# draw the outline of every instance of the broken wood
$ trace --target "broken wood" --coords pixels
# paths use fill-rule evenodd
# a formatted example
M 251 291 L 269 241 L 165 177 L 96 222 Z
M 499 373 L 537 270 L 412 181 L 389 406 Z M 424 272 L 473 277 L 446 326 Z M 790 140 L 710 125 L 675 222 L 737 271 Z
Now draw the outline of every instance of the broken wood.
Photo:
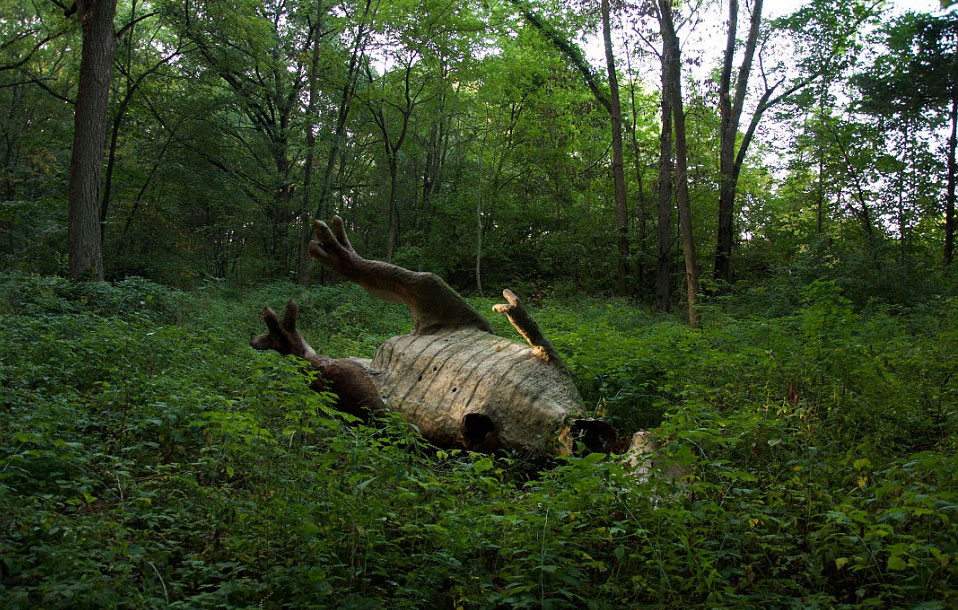
M 533 354 L 545 361 L 561 367 L 565 367 L 558 353 L 541 331 L 535 321 L 528 313 L 522 305 L 518 297 L 511 290 L 505 289 L 502 296 L 507 300 L 507 304 L 498 304 L 493 307 L 493 311 L 505 314 L 515 328 L 533 350 Z
M 317 354 L 296 330 L 297 305 L 290 299 L 282 320 L 268 306 L 262 313 L 269 332 L 250 341 L 253 348 L 300 356 L 321 374 L 312 387 L 337 393 L 341 409 L 358 415 L 398 410 L 417 426 L 425 438 L 439 446 L 460 446 L 484 452 L 499 449 L 518 450 L 537 455 L 569 454 L 577 441 L 594 451 L 608 451 L 615 445 L 616 431 L 607 423 L 583 417 L 582 400 L 562 359 L 514 294 L 508 290 L 503 293 L 508 303 L 495 306 L 493 310 L 505 314 L 530 346 L 494 335 L 489 322 L 436 274 L 411 271 L 391 264 L 362 258 L 349 243 L 342 220 L 337 215 L 330 223 L 314 222 L 316 239 L 308 244 L 311 255 L 382 300 L 408 305 L 414 320 L 414 332 L 386 340 L 372 360 L 331 358 Z

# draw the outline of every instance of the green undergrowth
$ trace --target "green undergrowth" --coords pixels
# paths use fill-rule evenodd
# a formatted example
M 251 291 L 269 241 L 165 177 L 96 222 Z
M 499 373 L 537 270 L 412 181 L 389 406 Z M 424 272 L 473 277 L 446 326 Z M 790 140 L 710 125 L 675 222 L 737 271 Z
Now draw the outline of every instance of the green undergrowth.
M 538 302 L 532 311 L 572 368 L 589 410 L 627 431 L 654 427 L 668 458 L 689 473 L 678 483 L 657 476 L 640 484 L 616 461 L 598 453 L 531 467 L 522 457 L 435 450 L 398 416 L 361 425 L 332 409 L 332 398 L 309 391 L 296 361 L 247 347 L 265 304 L 280 310 L 291 295 L 300 303 L 300 328 L 316 349 L 337 356 L 372 356 L 382 339 L 411 328 L 404 308 L 378 303 L 353 286 L 304 289 L 281 283 L 250 292 L 215 284 L 187 295 L 143 280 L 75 285 L 56 278 L 2 274 L 0 288 L 0 608 L 873 608 L 944 609 L 958 607 L 958 474 L 955 372 L 958 368 L 958 300 L 937 299 L 905 312 L 856 311 L 833 283 L 807 285 L 800 306 L 772 319 L 706 308 L 699 332 L 621 301 L 579 300 Z M 492 299 L 474 300 L 502 335 L 515 336 L 507 321 L 492 316 Z

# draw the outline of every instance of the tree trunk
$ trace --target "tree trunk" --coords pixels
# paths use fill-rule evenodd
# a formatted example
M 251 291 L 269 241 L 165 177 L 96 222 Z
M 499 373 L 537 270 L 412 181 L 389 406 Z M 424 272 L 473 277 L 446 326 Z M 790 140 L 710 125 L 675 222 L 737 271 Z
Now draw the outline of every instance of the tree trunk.
M 318 74 L 320 43 L 325 11 L 323 0 L 317 0 L 317 10 L 316 23 L 312 29 L 313 46 L 310 63 L 306 117 L 306 158 L 304 163 L 302 187 L 302 201 L 300 219 L 305 227 L 310 223 L 311 201 L 311 185 L 314 161 L 316 139 L 315 135 L 316 123 L 316 100 L 318 96 Z M 309 287 L 309 280 L 308 267 L 304 260 L 303 251 L 305 244 L 300 239 L 300 252 L 297 270 L 297 280 L 303 286 Z
M 820 238 L 823 233 L 825 200 L 824 183 L 824 164 L 825 156 L 824 137 L 820 132 L 817 138 L 818 170 L 817 199 L 816 233 Z M 820 129 L 824 126 L 824 102 L 822 102 L 820 117 L 821 124 Z
M 644 172 L 642 158 L 642 152 L 638 140 L 637 128 L 638 116 L 635 94 L 635 80 L 631 77 L 629 89 L 632 115 L 631 119 L 630 131 L 634 160 L 635 171 L 637 182 L 637 205 L 638 237 L 636 275 L 637 286 L 640 297 L 644 297 L 645 283 L 645 262 L 647 247 L 647 236 L 648 214 L 644 193 Z M 629 70 L 631 74 L 631 64 Z
M 672 153 L 672 102 L 670 70 L 669 63 L 673 61 L 671 46 L 663 43 L 661 59 L 661 123 L 658 191 L 658 252 L 656 282 L 656 306 L 659 311 L 668 311 L 671 304 L 671 255 L 672 239 L 671 234 L 673 158 Z
M 602 0 L 600 5 L 605 53 L 610 93 L 608 110 L 610 118 L 612 137 L 612 166 L 615 202 L 618 257 L 617 262 L 617 286 L 619 295 L 625 295 L 629 292 L 627 282 L 629 249 L 628 240 L 628 214 L 624 167 L 622 137 L 622 121 L 620 97 L 611 37 L 610 10 L 610 0 Z
M 399 233 L 398 194 L 398 156 L 407 136 L 412 112 L 419 103 L 419 95 L 422 91 L 422 87 L 413 95 L 411 85 L 411 76 L 414 64 L 414 56 L 410 55 L 406 60 L 403 81 L 403 106 L 381 100 L 378 108 L 374 108 L 369 100 L 364 100 L 382 136 L 382 142 L 390 177 L 390 184 L 387 211 L 386 262 L 391 263 L 397 245 Z M 384 108 L 387 103 L 399 111 L 401 117 L 400 126 L 394 142 L 390 137 L 391 132 Z M 374 77 L 368 65 L 364 66 L 370 88 L 374 82 Z
M 945 212 L 945 226 L 944 261 L 946 266 L 950 266 L 953 260 L 953 248 L 955 228 L 955 203 L 956 181 L 956 147 L 956 128 L 958 128 L 958 91 L 953 97 L 950 112 L 951 130 L 948 142 L 947 176 L 947 190 Z
M 583 77 L 594 97 L 609 113 L 612 132 L 613 160 L 613 177 L 616 202 L 616 222 L 617 246 L 619 257 L 617 264 L 617 287 L 622 295 L 627 290 L 627 259 L 628 255 L 627 218 L 628 214 L 623 167 L 621 141 L 621 114 L 617 82 L 611 44 L 611 26 L 609 20 L 610 5 L 608 0 L 602 0 L 600 7 L 603 24 L 603 36 L 609 76 L 610 95 L 615 97 L 614 108 L 612 99 L 600 88 L 596 76 L 578 46 L 566 39 L 556 30 L 545 23 L 520 0 L 510 0 L 520 11 L 527 22 L 544 35 L 547 39 L 572 65 Z M 616 145 L 619 149 L 616 157 Z
M 116 153 L 118 146 L 118 138 L 121 125 L 128 103 L 131 98 L 129 90 L 126 97 L 121 101 L 112 125 L 105 175 L 103 181 L 103 194 L 99 214 L 101 229 L 100 239 L 102 248 L 105 238 L 105 229 L 111 201 L 112 179 L 116 161 Z
M 428 242 L 431 230 L 433 207 L 433 197 L 439 193 L 442 185 L 442 176 L 447 154 L 449 134 L 449 118 L 446 111 L 447 103 L 446 87 L 449 79 L 449 68 L 441 61 L 439 84 L 440 90 L 438 104 L 435 119 L 430 127 L 429 139 L 425 147 L 425 159 L 423 171 L 422 205 L 416 222 L 422 232 L 424 243 Z
M 734 100 L 731 96 L 731 75 L 736 43 L 738 7 L 738 0 L 730 0 L 727 41 L 719 87 L 719 108 L 721 117 L 720 138 L 720 184 L 717 245 L 714 267 L 714 279 L 731 282 L 732 278 L 730 260 L 734 236 L 733 223 L 735 199 L 738 175 L 750 137 L 742 143 L 738 155 L 735 148 L 751 68 L 759 34 L 763 0 L 755 0 L 751 16 L 749 34 L 735 84 Z
M 362 258 L 351 246 L 340 218 L 335 217 L 331 227 L 316 221 L 316 240 L 310 244 L 310 254 L 379 298 L 409 306 L 416 329 L 411 333 L 385 341 L 372 360 L 348 359 L 337 360 L 317 354 L 296 330 L 297 306 L 291 299 L 282 320 L 268 307 L 262 312 L 269 332 L 250 341 L 254 348 L 301 356 L 322 374 L 312 386 L 318 390 L 331 390 L 339 396 L 339 408 L 363 415 L 387 409 L 404 413 L 427 440 L 441 446 L 462 446 L 474 450 L 514 450 L 541 456 L 570 453 L 577 440 L 594 450 L 608 451 L 615 446 L 615 429 L 603 422 L 582 418 L 582 401 L 569 373 L 558 354 L 514 294 L 507 290 L 503 294 L 507 302 L 493 307 L 494 312 L 505 314 L 530 346 L 494 336 L 490 323 L 435 274 L 415 272 L 390 264 Z
M 478 295 L 482 296 L 483 290 L 481 278 L 481 268 L 483 237 L 483 218 L 482 195 L 483 157 L 484 156 L 486 140 L 488 133 L 487 121 L 484 121 L 483 128 L 483 135 L 480 146 L 478 157 L 476 218 L 477 222 L 476 227 L 476 241 L 475 274 Z
M 336 124 L 320 188 L 319 199 L 314 218 L 322 218 L 326 216 L 328 200 L 332 185 L 332 175 L 339 157 L 342 139 L 345 133 L 345 128 L 355 91 L 359 72 L 359 61 L 365 49 L 365 44 L 368 39 L 366 25 L 370 16 L 371 0 L 367 0 L 352 48 L 346 82 L 342 86 Z M 312 218 L 302 218 L 302 234 L 299 263 L 297 275 L 300 284 L 306 286 L 309 282 L 308 274 L 310 259 L 308 248 L 311 234 Z
M 82 27 L 82 48 L 79 83 L 75 111 L 75 125 L 68 194 L 68 226 L 69 274 L 72 281 L 103 278 L 100 213 L 100 184 L 108 118 L 107 114 L 111 71 L 115 51 L 114 20 L 117 0 L 77 0 L 77 15 Z
M 670 47 L 668 67 L 667 73 L 671 82 L 668 91 L 671 96 L 675 130 L 675 150 L 677 201 L 678 205 L 686 271 L 687 299 L 690 326 L 696 329 L 699 325 L 696 308 L 698 285 L 693 227 L 688 186 L 687 153 L 687 139 L 681 87 L 681 62 L 679 41 L 675 31 L 671 10 L 671 0 L 661 0 L 661 31 L 663 38 L 663 45 Z
M 390 184 L 388 204 L 388 211 L 386 261 L 391 263 L 397 243 L 398 229 L 397 193 L 398 185 L 398 162 L 396 150 L 387 153 L 388 166 L 390 175 Z

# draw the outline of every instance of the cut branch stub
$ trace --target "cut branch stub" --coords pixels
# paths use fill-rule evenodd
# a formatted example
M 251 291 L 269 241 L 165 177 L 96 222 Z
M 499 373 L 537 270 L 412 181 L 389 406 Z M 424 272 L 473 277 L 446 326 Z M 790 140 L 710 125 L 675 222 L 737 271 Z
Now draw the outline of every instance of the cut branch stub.
M 502 292 L 507 303 L 493 306 L 493 312 L 505 314 L 521 336 L 525 339 L 532 349 L 534 355 L 543 360 L 560 367 L 565 368 L 563 363 L 557 351 L 544 335 L 538 325 L 521 303 L 518 297 L 511 290 L 507 289 Z

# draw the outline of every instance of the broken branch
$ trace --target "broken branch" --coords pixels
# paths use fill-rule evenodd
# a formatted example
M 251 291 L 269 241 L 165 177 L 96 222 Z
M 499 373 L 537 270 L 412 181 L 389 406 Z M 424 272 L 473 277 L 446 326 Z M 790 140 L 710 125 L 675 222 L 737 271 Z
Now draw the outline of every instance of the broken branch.
M 493 312 L 505 314 L 519 333 L 531 347 L 534 355 L 539 358 L 560 367 L 565 368 L 557 351 L 544 335 L 536 322 L 525 309 L 516 295 L 511 290 L 507 289 L 502 292 L 507 303 L 493 306 Z

